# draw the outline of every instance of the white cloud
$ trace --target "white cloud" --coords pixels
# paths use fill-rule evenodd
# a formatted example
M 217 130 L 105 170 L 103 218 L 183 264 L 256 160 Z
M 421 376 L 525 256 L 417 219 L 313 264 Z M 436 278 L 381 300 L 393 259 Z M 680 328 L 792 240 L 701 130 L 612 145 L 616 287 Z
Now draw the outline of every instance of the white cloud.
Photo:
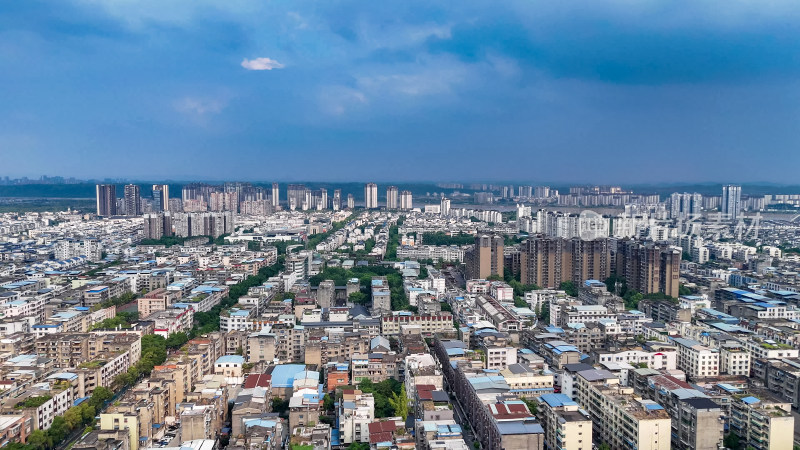
M 270 58 L 264 57 L 262 58 L 257 58 L 250 60 L 244 58 L 241 64 L 242 67 L 249 70 L 267 70 L 280 69 L 284 67 L 284 65 L 275 60 Z
M 331 86 L 323 89 L 320 96 L 320 105 L 321 111 L 327 114 L 335 116 L 342 116 L 356 109 L 360 106 L 368 104 L 369 100 L 365 94 L 358 90 L 343 86 Z
M 288 12 L 287 15 L 290 18 L 294 20 L 296 24 L 295 28 L 298 29 L 304 29 L 308 28 L 308 24 L 306 20 L 299 13 L 295 12 Z
M 400 96 L 426 96 L 449 95 L 457 92 L 458 87 L 470 81 L 470 78 L 476 76 L 475 68 L 449 57 L 439 57 L 435 58 L 419 57 L 415 63 L 406 65 L 394 65 L 392 73 L 383 72 L 387 67 L 379 67 L 375 70 L 356 76 L 357 87 L 369 95 L 384 98 L 389 94 L 394 94 Z
M 360 77 L 357 79 L 358 85 L 366 91 L 378 93 L 383 92 L 391 92 L 411 96 L 421 96 L 443 94 L 451 93 L 451 86 L 457 81 L 444 74 L 439 75 L 426 73 L 424 74 L 401 74 L 381 75 L 366 77 Z
M 185 97 L 177 101 L 174 104 L 176 110 L 183 113 L 193 114 L 199 116 L 203 116 L 207 114 L 218 114 L 224 109 L 227 104 L 227 101 L 218 99 L 207 99 L 195 97 Z

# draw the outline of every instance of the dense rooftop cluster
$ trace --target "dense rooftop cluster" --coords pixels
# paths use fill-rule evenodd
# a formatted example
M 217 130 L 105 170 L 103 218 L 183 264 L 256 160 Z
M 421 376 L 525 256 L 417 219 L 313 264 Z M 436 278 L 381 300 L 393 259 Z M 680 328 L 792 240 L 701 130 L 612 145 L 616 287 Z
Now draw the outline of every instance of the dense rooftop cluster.
M 515 211 L 458 209 L 443 201 L 418 209 L 397 199 L 394 208 L 302 207 L 328 205 L 327 193 L 294 188 L 294 209 L 261 198 L 259 208 L 224 212 L 225 216 L 201 216 L 210 211 L 175 211 L 176 202 L 159 200 L 173 210 L 104 218 L 74 212 L 3 214 L 0 223 L 0 445 L 21 450 L 72 445 L 72 449 L 226 448 L 503 449 L 644 449 L 793 448 L 795 410 L 800 404 L 800 287 L 797 254 L 785 243 L 793 222 L 774 218 L 759 237 L 736 235 L 737 220 L 698 219 L 688 235 L 677 202 L 699 202 L 681 195 L 643 209 L 640 198 L 618 218 L 597 215 L 591 237 L 581 233 L 588 216 L 518 207 Z M 178 232 L 183 212 L 206 221 L 204 234 Z M 631 193 L 579 191 L 570 195 L 632 199 Z M 518 199 L 532 203 L 558 203 L 539 190 Z M 224 205 L 236 196 L 211 191 L 209 199 Z

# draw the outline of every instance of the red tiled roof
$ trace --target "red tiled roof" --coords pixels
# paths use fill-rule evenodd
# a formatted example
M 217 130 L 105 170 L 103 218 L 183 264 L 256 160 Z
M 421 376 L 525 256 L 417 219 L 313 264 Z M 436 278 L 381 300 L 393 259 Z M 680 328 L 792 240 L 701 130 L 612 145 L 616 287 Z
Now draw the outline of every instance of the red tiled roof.
M 271 375 L 267 374 L 254 374 L 250 375 L 246 378 L 244 388 L 248 389 L 256 387 L 269 387 L 271 383 Z
M 658 375 L 650 378 L 651 381 L 656 385 L 661 386 L 668 390 L 680 389 L 681 388 L 692 389 L 691 385 L 674 377 L 670 375 Z
M 517 413 L 525 413 L 525 414 L 529 413 L 529 411 L 525 404 L 516 403 L 512 403 L 510 404 L 506 404 L 506 406 L 510 412 Z
M 383 442 L 393 442 L 393 434 L 390 432 L 382 432 L 380 433 L 370 434 L 369 438 L 371 444 L 375 444 Z
M 525 404 L 519 403 L 497 403 L 490 405 L 489 409 L 493 417 L 497 420 L 510 420 L 531 417 L 531 415 Z
M 387 432 L 393 432 L 397 429 L 394 421 L 382 421 L 380 422 L 373 422 L 368 425 L 368 427 L 370 434 L 374 433 Z

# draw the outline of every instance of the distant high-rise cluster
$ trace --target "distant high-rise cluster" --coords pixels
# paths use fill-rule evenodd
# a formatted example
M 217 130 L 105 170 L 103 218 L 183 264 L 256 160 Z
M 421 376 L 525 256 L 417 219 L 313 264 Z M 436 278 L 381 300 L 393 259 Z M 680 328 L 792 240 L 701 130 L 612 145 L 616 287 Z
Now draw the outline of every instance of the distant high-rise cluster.
M 428 212 L 436 211 L 449 216 L 451 201 L 461 203 L 471 198 L 472 203 L 486 205 L 516 203 L 529 208 L 531 204 L 582 207 L 602 206 L 623 207 L 628 215 L 652 214 L 658 218 L 686 219 L 698 217 L 706 212 L 720 211 L 727 220 L 738 220 L 745 211 L 761 211 L 768 205 L 787 204 L 800 204 L 795 197 L 784 195 L 742 196 L 741 185 L 724 185 L 721 196 L 674 192 L 665 199 L 654 193 L 644 194 L 635 193 L 617 186 L 571 186 L 568 194 L 562 194 L 548 186 L 472 184 L 468 188 L 477 190 L 471 193 L 428 192 L 423 197 L 425 205 L 421 209 Z M 97 213 L 103 216 L 124 215 L 137 216 L 147 213 L 173 211 L 180 212 L 231 211 L 254 215 L 267 214 L 282 209 L 308 211 L 355 209 L 356 200 L 361 201 L 359 194 L 343 193 L 341 189 L 335 189 L 331 195 L 327 187 L 313 189 L 303 184 L 288 184 L 285 196 L 285 203 L 281 201 L 281 188 L 277 182 L 266 186 L 254 186 L 249 183 L 229 182 L 222 185 L 192 183 L 183 185 L 180 198 L 170 198 L 170 184 L 155 184 L 143 187 L 136 184 L 126 184 L 121 200 L 116 198 L 116 186 L 112 184 L 97 184 Z M 385 208 L 389 210 L 410 210 L 414 209 L 412 192 L 390 184 L 385 191 Z M 369 210 L 384 207 L 378 196 L 378 183 L 366 183 L 363 189 L 363 206 Z M 528 232 L 547 232 L 537 229 L 544 222 L 529 214 L 521 217 L 527 227 L 519 229 Z M 430 199 L 446 198 L 437 206 L 430 203 Z M 142 190 L 151 189 L 149 193 Z
M 741 198 L 741 186 L 733 185 L 725 185 L 722 189 L 721 212 L 726 215 L 731 219 L 734 220 L 738 219 L 742 211 Z
M 703 208 L 703 196 L 698 193 L 673 193 L 670 197 L 670 218 L 684 218 L 693 217 L 701 212 Z
M 480 235 L 475 237 L 475 246 L 465 254 L 466 270 L 467 277 L 471 279 L 484 279 L 490 276 L 495 275 L 503 277 L 504 265 L 504 240 L 502 236 L 496 236 Z
M 342 204 L 341 189 L 335 189 L 334 191 L 332 203 L 332 208 L 334 211 L 338 211 L 342 209 Z
M 400 210 L 409 210 L 413 209 L 413 200 L 412 193 L 407 190 L 403 190 L 400 195 Z
M 398 190 L 397 186 L 390 186 L 387 188 L 386 199 L 386 208 L 389 210 L 393 210 L 398 208 L 399 204 L 399 197 Z
M 116 200 L 116 186 L 112 184 L 98 184 L 96 187 L 96 208 L 98 216 L 112 216 L 117 215 Z
M 331 192 L 327 187 L 312 188 L 304 184 L 287 184 L 284 201 L 280 198 L 281 188 L 277 182 L 266 186 L 255 186 L 249 183 L 227 182 L 221 185 L 201 183 L 189 183 L 181 187 L 180 198 L 170 198 L 171 187 L 167 184 L 154 184 L 150 185 L 124 184 L 124 195 L 120 200 L 115 197 L 115 184 L 97 184 L 97 212 L 104 216 L 124 215 L 135 216 L 152 213 L 173 212 L 222 212 L 229 211 L 250 215 L 264 215 L 283 209 L 294 211 L 314 211 L 355 209 L 356 201 L 360 201 L 358 194 L 344 193 L 342 189 L 335 189 Z M 414 194 L 409 190 L 401 190 L 397 185 L 386 186 L 385 206 L 379 199 L 379 186 L 375 183 L 366 183 L 363 188 L 363 206 L 367 209 L 380 209 L 409 211 L 414 209 Z M 425 205 L 419 208 L 429 213 L 451 214 L 451 198 L 445 197 L 445 193 L 434 192 L 423 195 Z M 494 198 L 492 192 L 477 192 L 474 197 L 479 201 L 488 196 L 486 201 L 491 204 Z M 484 185 L 488 188 L 497 187 L 493 185 Z
M 652 242 L 643 242 L 635 240 L 627 240 L 618 244 L 617 253 L 617 274 L 624 276 L 628 288 L 644 294 L 660 292 L 676 298 L 680 297 L 679 288 L 681 249 L 667 244 Z
M 290 210 L 303 209 L 309 209 L 310 205 L 310 190 L 306 186 L 299 184 L 290 184 L 287 189 L 287 205 Z M 308 193 L 308 204 L 306 204 L 306 196 Z
M 33 433 L 50 435 L 57 418 L 86 407 L 75 398 L 105 395 L 101 387 L 124 391 L 118 402 L 99 403 L 90 416 L 100 416 L 91 432 L 57 444 L 77 449 L 162 447 L 177 434 L 197 448 L 213 448 L 223 432 L 244 449 L 249 442 L 330 447 L 335 422 L 339 446 L 380 441 L 399 448 L 588 449 L 714 450 L 726 448 L 792 449 L 800 360 L 796 342 L 800 233 L 795 210 L 800 194 L 742 197 L 740 186 L 727 185 L 719 192 L 633 193 L 614 186 L 577 186 L 565 197 L 547 187 L 470 184 L 468 192 L 427 189 L 421 183 L 402 187 L 371 183 L 289 185 L 282 199 L 279 185 L 239 183 L 185 185 L 178 199 L 175 186 L 124 184 L 124 196 L 109 182 L 96 185 L 98 219 L 68 211 L 0 214 L 0 302 L 6 350 L 5 372 L 28 370 L 25 386 L 5 389 L 4 416 L 8 442 L 33 442 Z M 386 410 L 382 392 L 362 392 L 364 378 L 374 385 L 388 381 L 409 390 L 395 412 Z M 171 349 L 149 374 L 139 373 L 137 359 L 155 358 L 148 333 L 163 336 Z M 287 409 L 288 418 L 266 412 L 277 396 Z M 142 318 L 119 313 L 135 295 Z M 561 201 L 604 204 L 603 209 L 556 206 Z M 760 214 L 743 214 L 777 204 L 759 228 Z M 341 399 L 330 412 L 317 393 Z M 181 338 L 203 335 L 181 346 Z
M 158 211 L 169 211 L 169 185 L 153 185 L 152 188 L 152 210 L 157 212 Z
M 274 209 L 278 208 L 280 204 L 280 191 L 278 183 L 273 183 L 272 185 L 271 198 L 271 204 Z
M 142 204 L 140 190 L 140 186 L 133 184 L 129 184 L 124 186 L 124 192 L 125 214 L 129 216 L 137 216 L 142 214 Z
M 558 288 L 562 282 L 570 281 L 577 285 L 588 279 L 604 280 L 610 275 L 611 267 L 611 257 L 608 239 L 586 240 L 576 238 L 567 239 L 558 237 L 538 236 L 526 240 L 522 245 L 520 252 L 520 267 L 521 279 L 524 284 L 536 285 L 545 288 Z
M 175 212 L 169 212 L 149 213 L 144 215 L 144 238 L 160 240 L 163 236 L 177 236 L 182 237 L 209 236 L 214 238 L 234 232 L 235 218 L 234 212 L 226 211 L 224 212 L 191 212 L 187 213 Z
M 364 196 L 366 209 L 373 209 L 378 208 L 378 191 L 377 184 L 373 183 L 369 183 L 365 185 L 365 191 Z
M 446 216 L 450 214 L 451 203 L 450 199 L 448 199 L 444 197 L 443 196 L 440 202 L 440 211 L 441 215 Z

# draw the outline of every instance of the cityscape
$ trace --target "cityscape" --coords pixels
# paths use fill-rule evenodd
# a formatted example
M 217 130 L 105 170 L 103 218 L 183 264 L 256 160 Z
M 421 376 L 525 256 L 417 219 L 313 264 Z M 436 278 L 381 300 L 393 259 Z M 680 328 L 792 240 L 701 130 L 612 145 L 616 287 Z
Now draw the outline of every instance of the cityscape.
M 358 193 L 303 184 L 228 182 L 222 183 L 148 184 L 96 183 L 91 206 L 40 211 L 23 202 L 19 211 L 0 213 L 0 377 L 2 405 L 0 428 L 5 448 L 144 449 L 624 449 L 793 449 L 800 436 L 794 429 L 800 400 L 800 278 L 800 194 L 750 194 L 739 185 L 721 185 L 718 193 L 676 192 L 666 195 L 607 185 L 551 186 L 438 182 L 419 199 L 401 184 L 362 183 Z M 6 180 L 4 184 L 42 187 L 51 183 Z M 61 186 L 88 182 L 46 178 Z
M 740 1 L 630 0 L 403 2 L 215 0 L 24 0 L 0 2 L 0 450 L 800 450 L 800 0 Z

